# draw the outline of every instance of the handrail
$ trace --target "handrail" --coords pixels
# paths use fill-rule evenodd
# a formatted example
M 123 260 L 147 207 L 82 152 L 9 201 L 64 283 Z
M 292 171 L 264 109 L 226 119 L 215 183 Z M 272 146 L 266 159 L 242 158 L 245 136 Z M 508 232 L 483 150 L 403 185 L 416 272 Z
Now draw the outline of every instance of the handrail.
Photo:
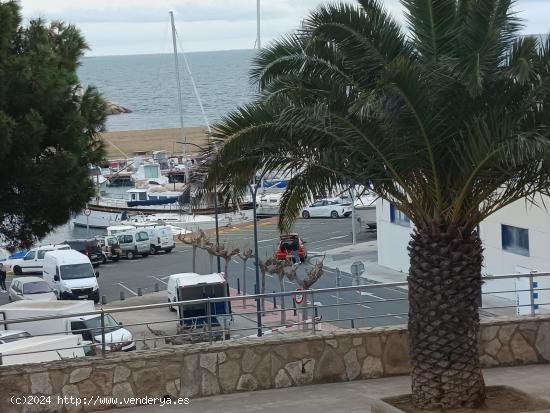
M 56 319 L 80 317 L 90 315 L 100 315 L 106 313 L 117 313 L 147 310 L 177 306 L 198 305 L 212 303 L 240 301 L 244 299 L 256 300 L 257 299 L 270 299 L 282 297 L 291 297 L 296 295 L 296 291 L 287 291 L 283 292 L 277 292 L 222 297 L 208 298 L 192 300 L 139 305 L 125 307 L 100 309 L 87 312 L 61 315 L 54 315 L 24 318 L 9 320 L 0 320 L 0 326 L 5 325 L 18 323 Z M 350 291 L 360 291 L 372 289 L 377 289 L 399 287 L 405 287 L 409 284 L 406 282 L 394 282 L 390 283 L 364 284 L 360 285 L 339 287 L 330 287 L 300 291 L 300 293 L 307 295 L 314 295 L 328 293 L 340 293 Z M 493 280 L 550 276 L 550 272 L 543 273 L 509 274 L 482 277 L 483 280 Z M 548 290 L 547 288 L 535 288 L 524 290 L 514 290 L 513 292 L 541 291 Z M 507 290 L 505 291 L 491 291 L 483 294 L 508 293 L 511 291 Z M 396 299 L 389 299 L 386 301 L 391 301 Z

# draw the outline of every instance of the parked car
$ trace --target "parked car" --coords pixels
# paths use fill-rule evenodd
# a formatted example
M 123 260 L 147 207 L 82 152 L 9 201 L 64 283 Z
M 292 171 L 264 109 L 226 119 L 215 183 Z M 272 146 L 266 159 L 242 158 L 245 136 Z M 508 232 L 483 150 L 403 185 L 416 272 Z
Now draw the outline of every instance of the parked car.
M 142 229 L 134 229 L 116 234 L 117 238 L 120 244 L 123 256 L 130 260 L 134 259 L 138 254 L 145 258 L 150 254 L 150 242 L 148 232 Z
M 87 343 L 97 348 L 97 344 L 102 342 L 101 325 L 101 314 L 95 314 L 80 316 L 74 314 L 86 313 L 95 311 L 94 303 L 88 300 L 64 301 L 51 302 L 21 301 L 0 306 L 0 317 L 5 320 L 26 319 L 42 316 L 64 316 L 64 317 L 46 320 L 35 320 L 12 324 L 18 328 L 36 336 L 55 333 L 59 336 L 68 335 L 74 335 L 84 339 Z M 118 350 L 131 351 L 136 349 L 136 345 L 131 333 L 120 325 L 108 312 L 104 316 L 105 338 L 106 351 Z
M 286 234 L 280 236 L 280 241 L 277 249 L 275 253 L 275 257 L 277 260 L 294 259 L 294 251 L 297 242 L 298 245 L 298 255 L 301 262 L 305 262 L 307 258 L 307 249 L 304 244 L 306 243 L 300 238 L 298 234 Z
M 63 243 L 69 245 L 71 249 L 75 250 L 87 256 L 92 264 L 92 265 L 96 266 L 104 262 L 104 256 L 101 248 L 98 243 L 96 239 L 92 238 L 93 239 L 81 239 L 67 240 Z
M 70 249 L 70 246 L 62 244 L 60 245 L 47 245 L 33 248 L 27 252 L 23 258 L 10 260 L 12 272 L 17 275 L 36 273 L 41 274 L 42 272 L 45 254 L 50 251 Z
M 98 272 L 95 273 L 89 258 L 85 255 L 77 251 L 71 250 L 65 251 L 54 251 L 46 253 L 43 272 L 43 278 L 50 286 L 54 291 L 59 300 L 88 299 L 98 303 L 100 298 L 99 287 L 97 282 Z
M 31 337 L 31 334 L 25 331 L 19 330 L 0 330 L 0 344 L 3 344 L 20 340 L 25 339 Z
M 350 205 L 346 205 L 334 200 L 323 199 L 315 202 L 308 207 L 302 210 L 302 217 L 306 219 L 314 217 L 329 217 L 331 218 L 348 217 L 352 214 L 352 209 Z
M 114 262 L 119 260 L 122 255 L 122 251 L 117 236 L 99 236 L 95 238 L 103 252 L 104 258 L 103 263 L 106 263 L 108 259 Z
M 54 301 L 58 299 L 49 284 L 40 277 L 32 276 L 27 276 L 23 277 L 14 278 L 10 285 L 8 292 L 8 297 L 9 301 L 27 300 L 42 301 Z

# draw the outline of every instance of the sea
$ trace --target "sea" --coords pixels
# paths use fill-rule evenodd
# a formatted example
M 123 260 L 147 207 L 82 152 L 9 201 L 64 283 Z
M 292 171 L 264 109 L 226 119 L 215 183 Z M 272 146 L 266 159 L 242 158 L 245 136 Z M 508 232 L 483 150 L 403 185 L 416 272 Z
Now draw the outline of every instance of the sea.
M 94 57 L 83 57 L 78 73 L 81 83 L 85 86 L 94 86 L 100 91 L 105 99 L 130 109 L 133 113 L 109 116 L 107 122 L 107 131 L 118 131 L 180 127 L 177 81 L 174 54 L 156 54 L 154 55 L 141 55 Z M 183 103 L 183 117 L 185 126 L 204 126 L 206 122 L 201 110 L 193 82 L 194 82 L 208 122 L 213 123 L 220 120 L 222 116 L 233 110 L 238 106 L 251 100 L 256 90 L 249 80 L 249 72 L 256 50 L 235 50 L 227 51 L 189 53 L 178 57 Z
M 107 131 L 116 131 L 173 128 L 180 127 L 177 81 L 173 54 L 155 54 L 95 57 L 84 57 L 78 70 L 79 79 L 83 86 L 95 86 L 107 101 L 119 104 L 131 110 L 129 114 L 112 115 L 107 118 Z M 180 72 L 184 123 L 185 127 L 204 126 L 206 122 L 215 123 L 225 115 L 239 106 L 253 99 L 256 89 L 249 79 L 249 72 L 256 50 L 235 50 L 233 51 L 199 52 L 180 55 L 178 61 Z M 83 238 L 104 234 L 105 230 L 89 228 L 75 227 L 70 223 L 57 228 L 37 244 L 58 243 L 68 239 Z M 204 109 L 204 116 L 201 110 L 197 92 Z

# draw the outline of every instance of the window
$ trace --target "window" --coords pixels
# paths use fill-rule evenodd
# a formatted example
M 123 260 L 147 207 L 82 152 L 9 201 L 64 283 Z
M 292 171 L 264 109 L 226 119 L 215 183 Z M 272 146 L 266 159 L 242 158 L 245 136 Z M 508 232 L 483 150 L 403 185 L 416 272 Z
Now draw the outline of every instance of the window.
M 23 294 L 40 294 L 52 292 L 49 286 L 46 282 L 42 281 L 36 281 L 34 282 L 28 282 L 24 284 L 23 285 Z
M 118 239 L 121 244 L 126 244 L 133 243 L 133 239 L 132 235 L 122 235 L 118 236 Z
M 390 219 L 392 223 L 403 226 L 408 227 L 410 227 L 410 220 L 403 212 L 398 209 L 392 204 L 390 204 Z
M 13 342 L 18 340 L 28 338 L 32 336 L 27 332 L 21 332 L 19 333 L 11 334 L 7 336 L 0 339 L 0 343 L 6 343 Z
M 91 264 L 87 263 L 82 264 L 77 264 L 65 265 L 61 266 L 61 278 L 64 280 L 76 279 L 91 278 L 96 278 L 92 268 Z
M 44 257 L 46 253 L 46 252 L 51 251 L 53 250 L 39 250 L 37 256 L 38 259 L 44 259 Z
M 145 179 L 156 178 L 158 178 L 159 177 L 158 170 L 157 166 L 153 165 L 149 165 L 151 166 L 144 166 L 144 175 Z
M 502 241 L 502 249 L 509 252 L 525 256 L 529 256 L 529 238 L 528 229 L 525 229 L 507 225 L 501 225 Z
M 33 260 L 35 258 L 36 252 L 37 251 L 31 251 L 29 252 L 25 255 L 24 260 Z
M 310 207 L 318 207 L 323 205 L 323 201 L 316 201 L 318 202 L 314 202 Z
M 145 232 L 138 232 L 136 235 L 136 241 L 147 241 L 149 238 L 147 233 Z

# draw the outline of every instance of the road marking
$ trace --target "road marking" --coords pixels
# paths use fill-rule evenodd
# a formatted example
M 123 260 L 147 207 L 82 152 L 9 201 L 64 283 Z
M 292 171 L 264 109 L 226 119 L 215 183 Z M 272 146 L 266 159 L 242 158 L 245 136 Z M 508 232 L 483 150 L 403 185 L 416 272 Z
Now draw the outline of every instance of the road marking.
M 371 307 L 361 304 L 358 305 L 367 309 L 371 309 Z
M 395 315 L 394 317 L 393 315 L 394 318 L 399 319 L 403 319 L 403 317 Z
M 345 300 L 341 297 L 340 297 L 333 295 L 331 295 L 329 296 L 338 300 Z
M 374 298 L 374 299 L 385 300 L 385 299 L 376 295 L 372 293 L 361 291 L 360 294 L 362 296 L 368 296 Z
M 150 276 L 153 278 L 161 282 L 162 284 L 163 282 L 166 286 L 167 284 L 168 283 L 159 278 L 155 276 Z
M 341 235 L 343 236 L 338 236 L 332 237 L 325 239 L 316 241 L 308 242 L 310 244 L 318 243 L 332 240 L 346 238 L 349 236 L 347 235 Z
M 273 241 L 276 239 L 272 238 L 274 239 L 259 240 L 258 243 L 261 243 L 266 242 Z
M 116 283 L 119 285 L 124 288 L 135 296 L 138 296 L 138 294 L 132 290 L 121 283 Z

